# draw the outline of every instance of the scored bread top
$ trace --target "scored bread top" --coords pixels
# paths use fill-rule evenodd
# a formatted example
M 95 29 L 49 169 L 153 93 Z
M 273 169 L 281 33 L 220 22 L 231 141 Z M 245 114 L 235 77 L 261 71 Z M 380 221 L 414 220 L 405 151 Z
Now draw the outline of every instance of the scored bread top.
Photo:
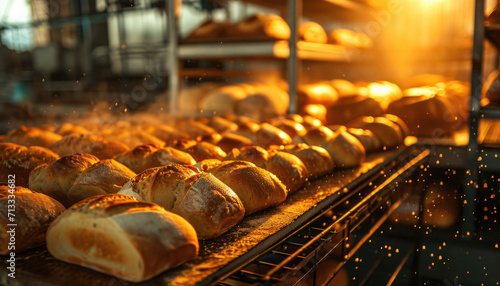
M 144 211 L 164 211 L 164 209 L 153 203 L 139 201 L 131 196 L 120 194 L 108 194 L 106 195 L 101 195 L 88 198 L 75 204 L 68 210 L 98 217 L 106 217 L 121 214 Z

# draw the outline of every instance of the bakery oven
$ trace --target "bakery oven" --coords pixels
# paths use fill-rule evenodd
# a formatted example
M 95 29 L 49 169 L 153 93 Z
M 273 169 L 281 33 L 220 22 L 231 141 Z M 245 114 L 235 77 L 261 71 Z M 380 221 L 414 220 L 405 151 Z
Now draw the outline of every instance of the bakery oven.
M 495 265 L 500 256 L 497 219 L 499 181 L 498 144 L 498 18 L 497 1 L 407 0 L 135 0 L 88 1 L 36 0 L 0 2 L 0 87 L 1 114 L 0 137 L 1 264 L 1 285 L 498 285 L 500 278 Z

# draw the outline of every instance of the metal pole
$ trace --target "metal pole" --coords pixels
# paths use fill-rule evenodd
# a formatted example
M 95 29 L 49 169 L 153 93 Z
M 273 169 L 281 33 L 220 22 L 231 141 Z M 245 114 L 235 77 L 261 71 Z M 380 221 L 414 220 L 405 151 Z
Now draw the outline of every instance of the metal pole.
M 166 59 L 167 63 L 167 69 L 169 76 L 169 106 L 169 110 L 172 114 L 176 113 L 177 105 L 177 98 L 179 91 L 179 81 L 180 83 L 179 74 L 178 51 L 178 17 L 176 14 L 176 7 L 177 1 L 173 0 L 164 0 L 167 8 L 167 18 L 168 38 L 167 55 Z M 181 5 L 180 3 L 177 5 Z
M 290 113 L 295 113 L 298 111 L 297 100 L 297 96 L 298 74 L 301 69 L 301 62 L 298 56 L 297 50 L 298 34 L 298 26 L 300 25 L 300 21 L 302 12 L 302 0 L 287 0 L 287 21 L 291 31 L 289 42 L 289 55 L 286 64 L 286 76 L 287 78 L 289 95 L 290 99 L 288 111 Z
M 480 105 L 482 82 L 483 52 L 485 30 L 484 25 L 484 9 L 485 7 L 484 0 L 475 0 L 475 7 L 474 34 L 473 42 L 472 63 L 471 84 L 469 130 L 469 137 L 467 162 L 467 166 L 463 213 L 463 219 L 461 231 L 461 236 L 465 239 L 469 240 L 474 236 L 475 228 L 475 218 L 479 163 L 478 162 L 479 153 L 478 134 L 478 129 L 480 117 Z

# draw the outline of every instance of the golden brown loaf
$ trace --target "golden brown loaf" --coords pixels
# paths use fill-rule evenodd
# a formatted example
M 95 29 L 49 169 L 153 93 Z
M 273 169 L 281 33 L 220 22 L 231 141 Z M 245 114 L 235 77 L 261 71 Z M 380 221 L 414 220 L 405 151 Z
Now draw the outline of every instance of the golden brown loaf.
M 320 127 L 313 128 L 309 130 L 308 131 L 304 136 L 294 139 L 294 143 L 303 143 L 307 144 L 311 146 L 319 146 L 324 148 L 331 139 L 333 138 L 335 133 L 329 128 L 325 126 L 318 126 Z
M 212 169 L 210 172 L 221 181 L 228 186 L 237 194 L 244 206 L 246 214 L 250 214 L 281 203 L 287 198 L 287 189 L 275 175 L 249 162 L 239 161 L 224 161 L 217 167 Z
M 367 153 L 377 151 L 381 149 L 382 148 L 382 144 L 381 142 L 375 134 L 371 131 L 367 129 L 355 128 L 349 128 L 348 127 L 347 132 L 356 137 L 364 147 Z
M 217 133 L 214 129 L 198 121 L 189 120 L 187 121 L 182 121 L 177 123 L 178 128 L 190 136 L 190 137 L 199 141 L 203 140 L 212 143 L 214 143 L 220 140 L 221 135 Z
M 440 136 L 446 134 L 450 134 L 455 131 L 458 126 L 457 123 L 457 115 L 452 103 L 445 97 L 437 95 L 433 96 L 421 95 L 416 95 L 414 96 L 406 96 L 398 100 L 392 102 L 387 109 L 387 113 L 393 114 L 404 120 L 413 136 Z
M 61 125 L 58 130 L 57 133 L 62 136 L 65 136 L 73 134 L 90 134 L 91 132 L 85 128 L 80 126 L 69 123 L 65 123 Z
M 269 121 L 270 124 L 282 130 L 286 133 L 293 139 L 298 136 L 304 136 L 307 132 L 307 131 L 303 125 L 297 122 L 282 117 L 280 118 L 274 118 Z
M 328 38 L 326 33 L 322 26 L 317 23 L 309 21 L 300 24 L 299 29 L 298 31 L 300 40 L 306 41 L 308 42 L 323 43 L 327 43 Z
M 199 237 L 205 239 L 217 237 L 235 225 L 243 219 L 245 210 L 241 201 L 233 190 L 209 173 L 199 172 L 195 167 L 175 164 L 149 169 L 137 175 L 125 186 L 121 192 L 126 192 L 128 188 L 146 201 L 156 203 L 164 208 L 185 218 L 195 229 Z
M 366 155 L 366 151 L 360 141 L 346 131 L 346 128 L 342 126 L 335 133 L 334 137 L 330 139 L 324 148 L 329 152 L 334 162 L 336 167 L 348 168 L 357 166 L 362 163 L 365 159 Z
M 248 37 L 257 38 L 264 38 L 281 39 L 285 40 L 289 39 L 290 35 L 290 30 L 287 23 L 278 15 L 257 13 L 239 22 L 233 26 L 226 30 L 226 36 L 236 38 Z
M 250 162 L 257 166 L 261 168 L 266 169 L 266 163 L 269 157 L 268 152 L 264 148 L 257 146 L 246 146 L 239 149 L 234 149 L 230 151 L 224 159 L 224 161 L 237 160 Z
M 174 163 L 179 164 L 193 165 L 197 163 L 190 154 L 176 149 L 172 147 L 163 147 L 153 144 L 145 144 L 137 146 L 137 147 L 122 154 L 117 155 L 114 159 L 120 163 L 126 166 L 134 172 L 139 173 L 149 168 L 158 167 Z
M 310 146 L 303 143 L 288 145 L 284 146 L 281 150 L 284 152 L 289 153 L 294 155 L 302 161 L 307 170 L 308 175 L 310 179 L 318 177 L 326 174 L 330 172 L 334 169 L 334 164 L 330 154 L 323 148 L 318 146 Z
M 292 140 L 289 135 L 282 130 L 274 126 L 267 123 L 262 123 L 259 130 L 255 133 L 257 145 L 267 148 L 273 145 L 284 145 L 291 144 Z
M 213 116 L 213 117 L 205 119 L 207 123 L 203 122 L 206 124 L 211 127 L 215 130 L 220 133 L 237 130 L 238 126 L 238 125 L 232 121 L 229 120 L 220 116 Z
M 163 124 L 159 124 L 155 125 L 151 125 L 143 126 L 144 130 L 149 133 L 168 144 L 174 141 L 174 140 L 183 139 L 189 139 L 190 137 L 189 135 L 171 126 Z
M 1 160 L 0 167 L 0 184 L 6 185 L 8 180 L 8 175 L 15 175 L 16 186 L 28 187 L 29 175 L 34 168 L 45 163 L 51 163 L 59 159 L 59 156 L 50 150 L 43 147 L 34 146 L 28 147 L 23 146 L 11 143 L 0 143 L 0 156 Z
M 195 144 L 188 147 L 184 149 L 180 146 L 179 149 L 188 153 L 194 158 L 194 160 L 198 162 L 207 159 L 217 159 L 222 160 L 227 154 L 219 147 L 211 143 L 202 141 L 203 142 L 196 142 Z M 178 147 L 173 146 L 176 148 Z
M 334 44 L 342 45 L 343 46 L 363 49 L 364 48 L 370 48 L 374 45 L 372 41 L 366 34 L 346 29 L 336 29 L 328 33 L 328 42 Z
M 319 83 L 303 85 L 299 86 L 298 91 L 298 98 L 299 106 L 310 104 L 321 104 L 327 107 L 335 104 L 339 97 L 337 92 L 328 82 L 322 82 L 324 83 Z
M 48 147 L 52 144 L 60 140 L 62 136 L 56 133 L 39 128 L 35 127 L 27 127 L 23 126 L 19 128 L 12 130 L 5 135 L 4 142 L 8 142 L 17 144 L 25 146 L 37 146 Z
M 399 126 L 403 136 L 403 138 L 410 135 L 411 133 L 406 123 L 402 119 L 395 115 L 391 114 L 385 114 L 381 116 L 384 117 L 395 123 Z
M 140 202 L 129 196 L 117 194 L 110 194 L 89 198 L 73 206 L 51 224 L 47 232 L 47 249 L 56 258 L 66 262 L 86 267 L 132 282 L 139 282 L 147 280 L 196 256 L 198 252 L 199 246 L 196 234 L 192 226 L 182 218 L 154 204 L 146 202 Z
M 64 137 L 50 146 L 50 149 L 61 156 L 79 153 L 86 153 L 91 154 L 101 159 L 108 159 L 112 158 L 116 155 L 126 151 L 130 148 L 119 142 L 105 140 L 105 139 L 99 136 L 91 134 L 81 134 L 79 135 L 69 135 Z
M 65 207 L 55 200 L 43 194 L 35 193 L 28 189 L 21 187 L 16 187 L 12 194 L 8 186 L 0 186 L 0 254 L 5 256 L 10 252 L 20 252 L 41 245 L 45 244 L 45 235 L 50 223 L 65 211 Z M 15 212 L 9 212 L 9 200 L 15 200 Z M 15 235 L 15 243 L 10 243 L 11 234 Z M 9 224 L 16 224 L 13 232 Z M 16 215 L 11 217 L 8 213 Z M 14 219 L 12 222 L 10 218 Z
M 302 161 L 296 156 L 290 153 L 283 152 L 274 150 L 270 150 L 265 169 L 270 172 L 277 176 L 280 181 L 286 186 L 289 193 L 291 193 L 299 189 L 306 181 L 309 176 L 307 169 Z
M 221 148 L 225 153 L 229 152 L 234 148 L 238 149 L 242 147 L 247 146 L 253 145 L 255 144 L 253 141 L 246 137 L 240 135 L 228 133 L 224 134 L 222 134 L 222 138 L 218 143 L 217 141 L 217 146 Z
M 338 93 L 339 97 L 354 96 L 358 95 L 358 87 L 351 82 L 347 80 L 341 79 L 335 79 L 328 82 Z
M 384 110 L 380 102 L 373 98 L 364 96 L 348 96 L 339 98 L 338 102 L 334 105 L 327 108 L 326 124 L 339 124 L 344 125 L 358 117 L 365 116 L 378 116 L 384 113 Z
M 154 144 L 162 146 L 166 143 L 153 135 L 147 132 L 141 130 L 133 129 L 122 129 L 114 128 L 112 129 L 104 130 L 100 133 L 103 138 L 110 141 L 119 142 L 125 144 L 129 148 L 134 148 L 137 146 L 145 144 Z
M 399 126 L 395 123 L 384 117 L 377 117 L 366 116 L 357 119 L 349 125 L 356 128 L 360 128 L 372 131 L 373 133 L 380 141 L 383 149 L 390 149 L 400 145 L 403 143 L 403 134 Z
M 39 166 L 32 171 L 30 175 L 29 182 L 30 189 L 50 196 L 57 200 L 67 207 L 83 199 L 94 195 L 112 193 L 118 192 L 125 183 L 136 174 L 129 169 L 112 159 L 100 160 L 95 156 L 88 154 L 74 154 L 65 156 L 51 164 L 44 164 Z

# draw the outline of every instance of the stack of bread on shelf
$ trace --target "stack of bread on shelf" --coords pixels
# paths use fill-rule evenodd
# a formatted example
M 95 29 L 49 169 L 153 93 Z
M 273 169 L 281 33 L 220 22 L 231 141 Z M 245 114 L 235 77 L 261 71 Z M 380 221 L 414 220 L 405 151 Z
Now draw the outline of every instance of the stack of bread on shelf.
M 362 164 L 368 154 L 397 147 L 403 143 L 406 128 L 396 116 L 389 116 L 358 118 L 347 127 L 339 125 L 326 126 L 318 119 L 308 115 L 289 114 L 278 115 L 262 120 L 232 113 L 226 113 L 209 117 L 165 118 L 158 116 L 133 115 L 127 120 L 108 121 L 105 117 L 98 123 L 93 118 L 51 127 L 22 127 L 7 133 L 0 144 L 2 160 L 0 169 L 2 178 L 12 173 L 16 173 L 16 197 L 31 196 L 40 202 L 32 206 L 42 210 L 29 213 L 27 204 L 18 206 L 27 216 L 18 218 L 20 226 L 31 221 L 35 224 L 44 217 L 43 227 L 36 229 L 38 239 L 17 250 L 21 251 L 41 244 L 46 239 L 47 248 L 54 257 L 67 262 L 91 268 L 133 282 L 143 281 L 196 256 L 199 248 L 198 239 L 214 239 L 236 226 L 244 217 L 282 203 L 308 181 L 330 173 L 335 169 L 356 167 Z M 0 198 L 0 203 L 6 203 L 7 195 Z M 140 136 L 138 131 L 143 132 L 149 136 Z
M 211 19 L 204 22 L 189 34 L 184 41 L 187 43 L 194 42 L 246 41 L 265 40 L 286 40 L 290 39 L 291 31 L 287 23 L 280 15 L 257 13 L 240 20 L 234 23 L 227 21 L 215 21 Z M 308 20 L 300 23 L 297 31 L 299 40 L 304 42 L 340 45 L 348 48 L 367 49 L 372 47 L 373 43 L 370 37 L 363 33 L 344 28 L 334 29 L 330 31 L 325 31 L 324 27 L 313 21 Z

